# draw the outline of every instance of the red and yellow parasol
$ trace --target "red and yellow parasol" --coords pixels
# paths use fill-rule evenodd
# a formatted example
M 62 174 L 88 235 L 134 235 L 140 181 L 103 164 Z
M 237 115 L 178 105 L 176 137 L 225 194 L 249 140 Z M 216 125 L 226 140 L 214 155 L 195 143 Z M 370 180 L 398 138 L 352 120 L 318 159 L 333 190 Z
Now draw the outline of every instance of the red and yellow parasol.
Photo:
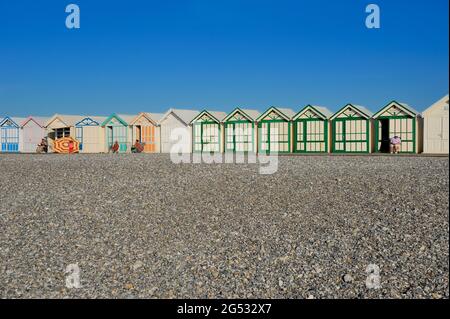
M 79 151 L 79 142 L 71 137 L 66 137 L 55 140 L 54 145 L 54 152 L 57 153 L 67 154 L 72 153 L 78 153 Z

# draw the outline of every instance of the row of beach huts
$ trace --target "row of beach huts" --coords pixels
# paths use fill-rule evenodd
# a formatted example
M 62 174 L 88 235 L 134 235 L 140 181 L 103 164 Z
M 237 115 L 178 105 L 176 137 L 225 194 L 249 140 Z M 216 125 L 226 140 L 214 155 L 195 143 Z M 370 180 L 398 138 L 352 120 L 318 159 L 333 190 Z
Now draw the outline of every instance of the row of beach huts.
M 182 143 L 181 151 L 185 153 L 197 152 L 322 153 L 358 153 L 389 152 L 389 140 L 396 135 L 402 139 L 400 153 L 434 153 L 447 154 L 449 149 L 449 96 L 447 95 L 426 109 L 422 114 L 405 103 L 391 102 L 375 113 L 362 106 L 348 104 L 334 114 L 324 107 L 309 105 L 297 111 L 287 108 L 271 107 L 262 113 L 256 110 L 237 108 L 230 113 L 205 110 L 201 111 L 176 109 L 171 109 L 164 114 L 152 113 L 142 113 L 135 115 L 113 114 L 107 117 L 57 114 L 49 118 L 31 116 L 27 118 L 5 117 L 0 119 L 1 141 L 1 152 L 12 152 L 33 153 L 43 137 L 47 140 L 50 152 L 59 152 L 55 146 L 59 139 L 70 138 L 77 142 L 81 153 L 105 153 L 110 151 L 116 140 L 119 144 L 119 152 L 130 152 L 133 144 L 137 140 L 143 145 L 145 153 L 170 153 L 174 144 L 180 145 L 180 141 L 171 140 L 175 129 L 184 129 L 187 133 Z

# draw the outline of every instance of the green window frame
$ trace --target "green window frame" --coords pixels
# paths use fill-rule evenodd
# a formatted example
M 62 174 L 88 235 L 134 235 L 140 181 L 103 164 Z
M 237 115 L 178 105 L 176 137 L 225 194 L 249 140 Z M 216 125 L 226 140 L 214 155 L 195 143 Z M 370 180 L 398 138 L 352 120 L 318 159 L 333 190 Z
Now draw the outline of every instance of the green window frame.
M 264 120 L 258 123 L 259 149 L 259 153 L 265 154 L 274 152 L 283 153 L 291 153 L 291 122 L 284 120 Z
M 213 153 L 220 152 L 220 143 L 221 129 L 219 124 L 213 121 L 206 121 L 202 122 L 195 122 L 193 125 L 193 152 L 197 153 L 208 152 Z
M 225 152 L 244 153 L 249 153 L 254 151 L 254 123 L 250 121 L 232 121 L 224 124 L 225 132 Z
M 318 119 L 299 119 L 294 122 L 294 153 L 328 153 L 328 120 Z
M 337 118 L 332 121 L 332 153 L 370 153 L 370 122 L 368 119 L 361 117 L 355 117 L 353 118 Z M 358 121 L 360 124 L 365 123 L 366 128 L 364 132 L 355 130 L 358 125 Z M 362 147 L 363 145 L 365 145 L 365 150 L 357 149 Z

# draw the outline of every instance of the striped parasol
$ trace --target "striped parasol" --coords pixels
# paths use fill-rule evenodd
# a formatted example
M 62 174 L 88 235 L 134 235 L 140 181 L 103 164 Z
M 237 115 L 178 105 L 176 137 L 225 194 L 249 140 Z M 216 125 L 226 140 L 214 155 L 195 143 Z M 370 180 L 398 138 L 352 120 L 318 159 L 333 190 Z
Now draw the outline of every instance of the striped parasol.
M 57 153 L 61 153 L 65 154 L 72 153 L 78 153 L 79 151 L 79 142 L 71 137 L 66 137 L 55 140 L 54 145 L 54 152 Z

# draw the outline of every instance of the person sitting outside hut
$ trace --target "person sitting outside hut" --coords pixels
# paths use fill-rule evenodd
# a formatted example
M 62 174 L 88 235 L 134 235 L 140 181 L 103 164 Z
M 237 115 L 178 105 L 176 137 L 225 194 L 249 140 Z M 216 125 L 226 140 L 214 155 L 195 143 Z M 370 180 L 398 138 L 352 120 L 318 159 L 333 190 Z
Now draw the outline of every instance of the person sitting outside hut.
M 38 145 L 37 149 L 37 153 L 47 153 L 48 151 L 48 146 L 47 142 L 45 138 L 42 138 L 41 142 Z
M 401 142 L 401 138 L 398 136 L 394 136 L 390 141 L 390 153 L 393 154 L 398 154 L 400 151 Z
M 138 141 L 140 140 L 136 140 L 134 146 L 133 144 L 132 150 L 131 148 L 132 153 L 141 153 L 144 149 L 143 145 Z
M 115 141 L 111 148 L 111 151 L 114 153 L 118 153 L 119 151 L 120 146 L 119 145 L 118 141 Z

